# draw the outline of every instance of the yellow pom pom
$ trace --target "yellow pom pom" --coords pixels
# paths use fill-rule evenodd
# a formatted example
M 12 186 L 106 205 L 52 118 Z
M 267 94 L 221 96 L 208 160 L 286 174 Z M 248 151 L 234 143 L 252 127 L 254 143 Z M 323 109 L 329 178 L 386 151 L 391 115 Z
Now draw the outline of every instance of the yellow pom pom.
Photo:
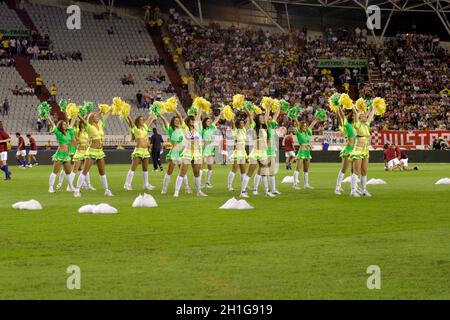
M 100 110 L 101 113 L 103 114 L 107 114 L 111 109 L 111 107 L 109 105 L 105 104 L 99 104 L 99 106 L 98 106 Z
M 201 97 L 196 97 L 194 100 L 192 105 L 198 110 L 201 108 L 203 113 L 204 112 L 208 114 L 211 113 L 211 103 L 205 99 Z
M 330 101 L 329 100 L 328 105 L 329 109 L 334 113 L 337 113 L 339 109 L 339 107 L 335 105 Z
M 125 102 L 119 97 L 115 97 L 114 99 L 113 97 L 112 111 L 112 115 L 119 115 L 121 114 L 121 110 Z
M 242 110 L 244 108 L 245 104 L 245 97 L 241 94 L 237 94 L 233 96 L 233 103 L 232 101 L 233 108 L 237 109 L 238 110 Z
M 353 101 L 349 96 L 348 94 L 344 93 L 340 95 L 339 102 L 345 109 L 350 110 L 352 109 Z
M 170 113 L 175 111 L 177 108 L 178 101 L 176 97 L 172 97 L 168 99 L 163 103 L 163 106 L 164 112 Z
M 230 105 L 227 105 L 223 108 L 222 113 L 224 118 L 228 121 L 233 121 L 235 115 L 233 110 Z
M 254 113 L 257 115 L 262 114 L 262 110 L 259 106 L 255 105 L 254 106 Z
M 69 103 L 66 109 L 66 112 L 68 119 L 76 119 L 78 116 L 79 111 L 79 107 L 74 103 Z
M 125 118 L 129 116 L 131 110 L 131 106 L 127 103 L 124 103 L 122 106 L 121 110 L 120 111 L 120 116 L 123 118 Z
M 367 107 L 364 99 L 363 98 L 359 98 L 356 102 L 355 105 L 358 111 L 359 110 L 361 112 L 365 112 L 367 111 Z
M 270 111 L 276 112 L 276 110 L 277 112 L 280 106 L 280 101 L 277 99 L 272 99 L 272 103 L 270 107 Z
M 372 104 L 373 104 L 374 112 L 375 115 L 382 116 L 386 111 L 386 104 L 384 99 L 379 97 L 375 97 L 377 98 L 374 98 Z
M 263 97 L 262 101 L 261 102 L 261 107 L 265 109 L 266 110 L 270 110 L 273 102 L 272 98 L 268 97 Z

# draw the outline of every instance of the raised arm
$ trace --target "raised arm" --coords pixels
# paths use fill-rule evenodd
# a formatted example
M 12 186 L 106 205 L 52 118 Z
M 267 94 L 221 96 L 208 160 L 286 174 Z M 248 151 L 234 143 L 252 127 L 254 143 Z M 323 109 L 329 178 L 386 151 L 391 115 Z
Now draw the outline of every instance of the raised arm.
M 48 118 L 49 121 L 52 127 L 55 128 L 56 126 L 53 120 L 52 119 L 51 114 Z
M 160 115 L 159 118 L 163 123 L 164 127 L 167 129 L 168 129 L 170 125 L 168 121 L 166 120 L 164 116 Z
M 344 113 L 341 107 L 339 107 L 339 108 L 336 114 L 337 114 L 338 119 L 341 125 L 345 125 L 344 124 L 346 118 Z
M 279 106 L 277 110 L 275 113 L 272 118 L 273 121 L 277 121 L 277 120 L 280 114 L 281 110 L 281 109 Z
M 185 125 L 184 120 L 182 116 L 178 110 L 177 108 L 175 111 L 175 113 L 180 120 L 181 124 L 181 126 L 184 126 Z
M 82 124 L 86 126 L 87 124 L 88 126 L 88 124 L 87 120 L 83 117 L 79 115 L 78 116 L 78 117 Z
M 223 108 L 220 112 L 220 114 L 214 119 L 213 123 L 214 127 L 215 125 L 216 127 L 221 118 Z
M 202 116 L 202 111 L 203 113 L 201 106 L 198 110 L 197 115 L 195 121 L 198 122 L 196 123 L 201 122 Z
M 126 121 L 127 125 L 131 128 L 129 129 L 133 128 L 134 125 L 132 120 L 129 114 L 126 118 Z
M 151 126 L 156 119 L 153 115 L 149 115 L 149 116 L 145 122 L 145 123 L 148 127 L 152 127 Z
M 369 113 L 367 119 L 367 124 L 370 125 L 372 121 L 373 121 L 375 108 L 372 108 Z
M 311 123 L 309 127 L 307 128 L 311 130 L 312 130 L 318 121 L 316 120 L 318 119 L 314 119 Z
M 111 113 L 111 109 L 105 114 L 101 114 L 101 116 L 105 122 L 106 122 L 109 117 Z

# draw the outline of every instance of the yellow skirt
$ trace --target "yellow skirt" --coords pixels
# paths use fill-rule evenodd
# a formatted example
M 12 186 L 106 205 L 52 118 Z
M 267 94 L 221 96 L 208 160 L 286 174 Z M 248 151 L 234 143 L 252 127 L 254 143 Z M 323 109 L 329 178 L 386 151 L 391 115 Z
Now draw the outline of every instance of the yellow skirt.
M 104 153 L 103 149 L 88 148 L 86 151 L 86 155 L 85 159 L 86 158 L 97 160 L 100 160 L 106 157 L 105 153 Z
M 147 159 L 150 158 L 150 154 L 148 148 L 138 148 L 136 147 L 131 155 L 132 159 L 135 158 Z
M 77 149 L 77 150 L 73 157 L 73 161 L 82 161 L 86 158 L 87 150 L 81 150 Z

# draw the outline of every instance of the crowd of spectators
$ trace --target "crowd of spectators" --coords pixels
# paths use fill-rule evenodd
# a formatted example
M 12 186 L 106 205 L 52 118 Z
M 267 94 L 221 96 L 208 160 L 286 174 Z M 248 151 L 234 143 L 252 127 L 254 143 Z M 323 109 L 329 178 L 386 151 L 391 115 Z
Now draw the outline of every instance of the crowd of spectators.
M 367 30 L 357 28 L 353 30 L 342 28 L 336 30 L 326 29 L 322 36 L 307 37 L 307 30 L 297 30 L 287 34 L 279 34 L 252 27 L 225 26 L 212 23 L 202 29 L 183 17 L 174 15 L 172 10 L 168 24 L 172 40 L 179 49 L 186 69 L 194 83 L 197 93 L 212 101 L 215 107 L 231 102 L 233 94 L 241 93 L 256 103 L 264 96 L 271 96 L 288 100 L 292 104 L 300 104 L 304 107 L 303 118 L 312 119 L 316 107 L 327 108 L 327 96 L 336 91 L 347 91 L 355 97 L 359 95 L 368 98 L 379 96 L 385 97 L 389 109 L 384 117 L 376 121 L 378 129 L 450 129 L 450 112 L 448 96 L 443 90 L 449 87 L 448 55 L 446 51 L 439 46 L 439 38 L 434 36 L 411 35 L 401 34 L 380 48 L 367 42 Z M 382 82 L 378 83 L 370 82 L 361 75 L 368 70 L 358 68 L 335 70 L 331 71 L 317 68 L 317 62 L 319 58 L 330 59 L 344 58 L 353 59 L 367 59 L 370 67 L 380 70 Z M 329 129 L 336 130 L 338 126 L 337 120 L 331 113 L 329 119 L 316 129 Z M 282 124 L 289 126 L 289 120 L 282 118 Z
M 31 85 L 24 87 L 17 85 L 15 87 L 11 89 L 13 95 L 23 96 L 21 95 L 33 95 L 35 94 L 35 90 L 33 86 Z

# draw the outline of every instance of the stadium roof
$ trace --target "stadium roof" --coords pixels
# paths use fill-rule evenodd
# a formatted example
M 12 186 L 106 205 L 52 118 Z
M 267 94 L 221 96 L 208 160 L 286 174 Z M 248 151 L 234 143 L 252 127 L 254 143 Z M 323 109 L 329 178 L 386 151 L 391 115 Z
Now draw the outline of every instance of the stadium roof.
M 259 2 L 269 2 L 293 5 L 312 6 L 322 7 L 355 9 L 366 8 L 369 6 L 374 5 L 378 6 L 382 10 L 394 10 L 394 12 L 450 12 L 450 0 L 259 0 Z
M 378 7 L 380 11 L 388 12 L 389 16 L 383 28 L 382 33 L 378 38 L 382 38 L 390 22 L 391 18 L 394 13 L 410 12 L 435 13 L 450 36 L 450 23 L 445 14 L 450 12 L 450 0 L 257 0 L 249 0 L 257 9 L 264 13 L 264 9 L 257 3 L 268 2 L 275 4 L 285 4 L 286 8 L 286 14 L 288 11 L 287 6 L 292 5 L 316 7 L 342 9 L 357 9 L 364 10 L 368 20 L 371 9 Z M 266 13 L 266 15 L 272 23 L 278 27 L 281 31 L 285 32 L 285 30 Z M 374 30 L 371 27 L 372 35 L 376 37 Z M 175 0 L 178 2 L 181 0 Z

